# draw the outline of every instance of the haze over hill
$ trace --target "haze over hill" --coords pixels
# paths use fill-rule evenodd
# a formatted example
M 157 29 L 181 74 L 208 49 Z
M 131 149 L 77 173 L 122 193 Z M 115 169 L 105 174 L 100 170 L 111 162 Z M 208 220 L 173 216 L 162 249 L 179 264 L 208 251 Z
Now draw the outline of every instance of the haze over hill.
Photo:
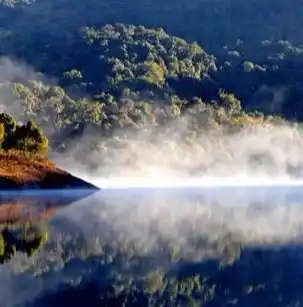
M 208 170 L 217 174 L 228 172 L 234 167 L 245 172 L 256 155 L 262 158 L 261 167 L 286 173 L 301 166 L 299 141 L 291 153 L 284 148 L 279 156 L 273 151 L 268 152 L 267 147 L 271 147 L 271 137 L 259 143 L 262 148 L 249 152 L 245 149 L 250 141 L 241 145 L 240 153 L 234 158 L 233 145 L 227 145 L 224 137 L 206 148 L 208 136 L 201 136 L 201 130 L 217 127 L 224 130 L 245 125 L 273 122 L 281 122 L 277 115 L 289 120 L 301 121 L 303 114 L 301 104 L 302 54 L 300 31 L 302 5 L 297 1 L 280 2 L 270 1 L 189 1 L 165 2 L 145 0 L 141 2 L 88 1 L 79 3 L 40 0 L 36 1 L 6 1 L 2 3 L 0 14 L 2 41 L 1 87 L 0 94 L 6 110 L 21 120 L 34 119 L 41 125 L 50 141 L 52 155 L 59 150 L 68 152 L 73 164 L 76 160 L 86 162 L 94 169 L 102 169 L 104 174 L 115 173 L 122 161 L 135 160 L 141 171 L 147 161 L 153 169 L 173 168 L 164 164 L 175 164 L 174 172 L 186 174 L 195 169 L 198 173 Z M 166 145 L 153 145 L 154 150 L 148 150 L 146 161 L 137 158 L 142 145 L 137 139 L 149 142 L 160 132 L 164 135 L 158 143 L 169 141 L 172 147 L 168 150 Z M 94 155 L 77 155 L 77 160 L 70 156 L 88 148 L 93 148 Z M 169 157 L 156 167 L 157 159 L 150 154 L 155 151 L 162 157 Z M 127 129 L 132 145 L 127 145 L 122 136 Z M 300 132 L 289 130 L 289 143 L 295 134 L 300 139 Z M 117 147 L 124 147 L 124 155 L 115 154 Z M 135 163 L 129 163 L 129 173 L 136 169 Z M 232 144 L 242 137 L 242 133 L 231 140 Z M 249 132 L 249 139 L 254 140 L 254 132 Z M 181 147 L 178 152 L 170 153 L 177 146 Z M 194 139 L 195 149 L 188 145 Z M 77 142 L 80 135 L 84 135 L 81 142 Z M 64 155 L 56 161 L 66 160 Z M 119 173 L 126 171 L 121 165 Z M 185 143 L 178 141 L 185 136 Z M 273 120 L 265 115 L 274 115 Z

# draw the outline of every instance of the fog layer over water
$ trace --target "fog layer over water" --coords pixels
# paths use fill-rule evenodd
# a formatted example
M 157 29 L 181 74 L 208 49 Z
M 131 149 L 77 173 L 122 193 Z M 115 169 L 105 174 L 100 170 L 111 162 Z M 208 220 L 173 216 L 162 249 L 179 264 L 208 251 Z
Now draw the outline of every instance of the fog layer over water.
M 244 128 L 234 133 L 227 133 L 223 130 L 219 129 L 215 131 L 201 131 L 192 139 L 188 137 L 188 125 L 192 124 L 193 119 L 191 115 L 183 117 L 178 121 L 172 123 L 168 128 L 158 131 L 152 128 L 141 131 L 127 133 L 126 135 L 118 134 L 108 138 L 103 138 L 92 131 L 87 131 L 82 138 L 78 139 L 67 147 L 65 153 L 52 152 L 52 157 L 60 166 L 74 174 L 91 181 L 98 182 L 104 187 L 115 186 L 119 187 L 141 185 L 171 185 L 176 178 L 187 178 L 182 184 L 190 181 L 195 186 L 198 179 L 207 185 L 209 181 L 213 181 L 210 185 L 220 184 L 219 180 L 231 181 L 238 181 L 243 185 L 243 180 L 251 183 L 266 179 L 278 183 L 289 178 L 298 178 L 303 177 L 302 166 L 303 135 L 300 127 L 293 125 L 268 125 Z
M 102 191 L 59 210 L 49 222 L 49 240 L 34 257 L 28 258 L 23 255 L 18 255 L 10 262 L 0 267 L 0 283 L 7 285 L 0 293 L 1 306 L 24 306 L 25 302 L 36 298 L 47 290 L 56 290 L 60 284 L 82 284 L 93 278 L 102 279 L 106 276 L 99 273 L 100 265 L 115 264 L 115 270 L 122 275 L 131 275 L 134 279 L 143 277 L 157 267 L 169 272 L 180 260 L 199 263 L 211 258 L 226 262 L 239 256 L 240 246 L 261 245 L 267 246 L 301 241 L 303 221 L 303 189 L 299 187 L 277 187 L 186 189 L 138 189 Z M 140 259 L 144 265 L 139 265 L 136 259 Z

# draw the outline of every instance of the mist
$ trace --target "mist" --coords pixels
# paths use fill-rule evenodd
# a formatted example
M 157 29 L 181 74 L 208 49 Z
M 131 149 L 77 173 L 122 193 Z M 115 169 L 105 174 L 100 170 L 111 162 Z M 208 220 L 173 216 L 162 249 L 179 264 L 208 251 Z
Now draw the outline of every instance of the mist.
M 88 130 L 64 153 L 51 152 L 53 159 L 63 168 L 99 186 L 102 192 L 58 210 L 57 215 L 49 222 L 50 236 L 49 242 L 30 260 L 20 254 L 11 262 L 0 267 L 0 281 L 8 286 L 6 291 L 0 291 L 0 301 L 6 302 L 5 307 L 25 306 L 46 293 L 55 293 L 65 286 L 84 285 L 93 279 L 102 285 L 103 279 L 103 266 L 115 263 L 116 273 L 138 280 L 144 280 L 149 273 L 158 269 L 168 272 L 174 271 L 180 262 L 202 263 L 211 259 L 230 266 L 241 257 L 242 251 L 252 246 L 273 249 L 292 244 L 302 244 L 303 211 L 300 168 L 302 164 L 302 133 L 298 125 L 273 125 L 250 127 L 229 135 L 224 130 L 204 131 L 191 143 L 183 137 L 191 118 L 187 115 L 180 124 L 171 126 L 161 135 L 151 128 L 141 132 L 131 132 L 126 135 L 117 134 L 110 138 L 100 137 L 96 131 Z
M 25 110 L 24 101 L 16 95 L 15 96 L 14 89 L 15 85 L 19 83 L 24 84 L 28 84 L 28 82 L 45 82 L 51 84 L 56 84 L 55 78 L 47 77 L 41 73 L 35 70 L 32 66 L 25 62 L 20 59 L 15 59 L 11 57 L 4 56 L 0 56 L 0 112 L 5 112 L 9 114 L 14 117 L 17 121 L 23 122 L 28 119 L 25 115 Z
M 236 188 L 199 190 L 155 190 L 103 191 L 60 210 L 56 216 L 49 222 L 50 238 L 48 242 L 37 255 L 29 259 L 20 254 L 11 262 L 0 267 L 0 281 L 7 286 L 0 293 L 0 302 L 5 302 L 3 306 L 24 306 L 46 292 L 59 290 L 61 286 L 84 284 L 92 279 L 101 281 L 106 277 L 102 273 L 102 266 L 115 264 L 115 270 L 124 276 L 130 276 L 135 280 L 140 280 L 153 270 L 159 269 L 169 272 L 178 266 L 178 262 L 201 263 L 211 259 L 220 261 L 224 265 L 232 265 L 249 246 L 262 245 L 264 249 L 278 248 L 284 244 L 298 244 L 302 242 L 303 210 L 301 203 L 303 190 L 288 187 L 267 189 L 249 188 L 245 190 Z M 144 264 L 143 269 L 140 263 Z
M 222 129 L 200 131 L 192 138 L 188 138 L 187 128 L 192 122 L 191 115 L 186 115 L 161 131 L 157 128 L 147 128 L 140 131 L 123 134 L 117 133 L 109 138 L 100 137 L 96 131 L 90 130 L 84 133 L 82 137 L 71 143 L 65 153 L 61 154 L 53 152 L 52 157 L 58 164 L 72 173 L 101 187 L 118 187 L 161 186 L 161 184 L 168 186 L 189 186 L 191 181 L 193 186 L 206 184 L 218 185 L 227 184 L 233 182 L 234 185 L 246 183 L 255 185 L 265 180 L 270 184 L 295 184 L 302 176 L 303 159 L 302 155 L 303 145 L 303 132 L 299 125 L 293 124 L 266 124 L 246 127 L 235 133 L 228 133 Z

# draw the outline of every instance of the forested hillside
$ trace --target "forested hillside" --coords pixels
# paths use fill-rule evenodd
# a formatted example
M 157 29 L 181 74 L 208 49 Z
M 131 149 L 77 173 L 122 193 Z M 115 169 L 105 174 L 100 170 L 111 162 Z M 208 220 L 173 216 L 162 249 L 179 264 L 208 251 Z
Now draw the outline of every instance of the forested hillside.
M 0 13 L 1 36 L 0 55 L 25 62 L 35 71 L 43 74 L 30 76 L 37 81 L 28 81 L 26 77 L 2 71 L 1 101 L 6 106 L 17 100 L 25 110 L 25 119 L 34 119 L 41 124 L 54 144 L 60 143 L 62 138 L 79 133 L 87 126 L 103 127 L 102 132 L 117 128 L 159 123 L 178 116 L 198 104 L 200 111 L 212 113 L 207 122 L 242 122 L 263 118 L 256 110 L 268 115 L 282 116 L 289 120 L 303 120 L 303 113 L 301 105 L 302 93 L 301 89 L 303 50 L 301 46 L 303 38 L 300 32 L 302 7 L 299 1 L 245 1 L 231 0 L 164 1 L 101 1 L 91 0 L 79 3 L 42 0 L 30 1 L 5 1 L 1 2 Z
M 246 127 L 286 121 L 295 122 L 303 120 L 302 98 L 303 94 L 301 87 L 303 56 L 303 37 L 300 32 L 302 7 L 299 1 L 270 1 L 207 0 L 167 2 L 145 0 L 140 2 L 134 1 L 99 1 L 91 0 L 75 4 L 70 0 L 63 3 L 57 0 L 15 1 L 1 1 L 0 12 L 0 97 L 1 109 L 23 122 L 33 120 L 42 127 L 52 149 L 65 150 L 76 145 L 72 141 L 89 131 L 107 138 L 114 135 L 128 135 L 148 130 L 160 139 L 171 139 L 174 133 L 187 144 L 195 144 L 202 131 L 221 130 L 234 133 Z M 91 143 L 85 147 L 100 151 L 105 146 Z
M 1 16 L 6 28 L 22 31 L 30 31 L 35 30 L 31 40 L 43 39 L 47 40 L 47 32 L 53 37 L 66 37 L 67 32 L 72 33 L 80 27 L 86 25 L 94 25 L 98 26 L 108 23 L 120 22 L 124 23 L 141 24 L 151 28 L 163 27 L 172 34 L 191 40 L 195 40 L 213 50 L 227 44 L 235 43 L 238 39 L 242 40 L 252 45 L 267 39 L 286 39 L 298 43 L 302 43 L 302 35 L 299 30 L 302 26 L 302 4 L 299 0 L 279 1 L 270 0 L 264 1 L 252 0 L 248 1 L 232 0 L 198 0 L 194 1 L 178 0 L 174 1 L 170 0 L 164 2 L 159 0 L 126 1 L 110 0 L 101 1 L 95 0 L 83 1 L 76 4 L 72 0 L 63 2 L 59 0 L 50 1 L 46 0 L 1 0 L 3 8 Z

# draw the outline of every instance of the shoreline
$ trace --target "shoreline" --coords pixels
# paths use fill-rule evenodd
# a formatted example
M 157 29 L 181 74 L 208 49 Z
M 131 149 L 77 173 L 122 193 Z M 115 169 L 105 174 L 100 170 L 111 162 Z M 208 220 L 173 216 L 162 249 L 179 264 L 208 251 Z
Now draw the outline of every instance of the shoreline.
M 95 190 L 97 191 L 101 189 L 57 167 L 55 163 L 45 157 L 37 155 L 31 155 L 24 152 L 12 150 L 7 152 L 4 151 L 0 151 L 0 191 L 44 190 Z

